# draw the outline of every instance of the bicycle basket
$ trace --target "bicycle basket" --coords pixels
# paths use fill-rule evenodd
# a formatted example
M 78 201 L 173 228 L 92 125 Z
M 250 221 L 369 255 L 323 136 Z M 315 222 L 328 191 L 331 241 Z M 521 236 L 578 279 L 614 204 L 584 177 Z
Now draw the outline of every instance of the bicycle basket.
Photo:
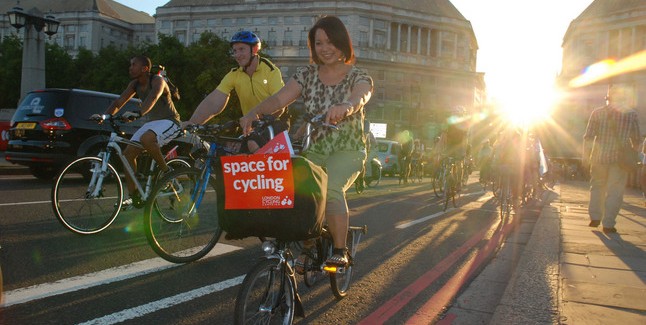
M 218 205 L 218 217 L 221 228 L 227 232 L 227 239 L 241 239 L 247 237 L 269 237 L 287 241 L 298 241 L 320 236 L 322 229 L 325 212 L 325 206 L 327 186 L 327 175 L 323 169 L 303 157 L 291 157 L 294 180 L 294 207 L 290 209 L 260 209 L 238 210 L 225 210 L 225 194 L 222 168 L 219 160 L 214 166 Z

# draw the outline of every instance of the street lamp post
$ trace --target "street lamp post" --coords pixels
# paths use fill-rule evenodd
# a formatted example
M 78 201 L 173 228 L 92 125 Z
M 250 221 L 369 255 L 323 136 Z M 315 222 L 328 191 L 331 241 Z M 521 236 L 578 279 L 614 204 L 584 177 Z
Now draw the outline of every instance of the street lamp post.
M 21 98 L 25 96 L 27 92 L 36 89 L 45 87 L 45 46 L 44 37 L 41 31 L 50 36 L 56 34 L 60 23 L 54 16 L 50 15 L 45 16 L 35 7 L 26 12 L 18 5 L 7 12 L 10 24 L 18 30 L 25 26 L 24 33 L 21 84 Z

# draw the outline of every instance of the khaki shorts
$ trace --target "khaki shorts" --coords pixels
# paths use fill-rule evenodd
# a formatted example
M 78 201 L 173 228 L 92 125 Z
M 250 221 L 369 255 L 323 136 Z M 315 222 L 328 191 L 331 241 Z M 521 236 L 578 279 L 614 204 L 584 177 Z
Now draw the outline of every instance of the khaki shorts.
M 314 163 L 325 168 L 328 176 L 327 200 L 326 205 L 326 215 L 348 215 L 348 208 L 345 193 L 351 186 L 362 170 L 366 157 L 366 153 L 361 151 L 339 151 L 327 155 L 311 152 L 305 153 L 305 157 Z

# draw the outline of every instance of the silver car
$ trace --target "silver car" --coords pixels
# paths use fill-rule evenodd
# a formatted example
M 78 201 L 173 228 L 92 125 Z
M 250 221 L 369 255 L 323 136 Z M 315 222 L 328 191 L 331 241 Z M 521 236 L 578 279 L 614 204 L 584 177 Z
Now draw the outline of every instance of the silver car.
M 382 139 L 377 139 L 378 146 L 378 150 L 377 154 L 383 168 L 381 172 L 385 175 L 394 175 L 399 173 L 399 165 L 398 156 L 401 149 L 401 144 L 397 141 Z

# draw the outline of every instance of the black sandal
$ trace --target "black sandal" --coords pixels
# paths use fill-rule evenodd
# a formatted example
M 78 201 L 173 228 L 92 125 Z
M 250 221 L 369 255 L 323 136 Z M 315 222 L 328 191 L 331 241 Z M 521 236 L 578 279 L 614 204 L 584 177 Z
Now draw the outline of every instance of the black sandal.
M 333 255 L 326 260 L 326 264 L 334 265 L 339 266 L 344 266 L 348 264 L 347 249 L 348 248 L 334 248 L 333 251 Z

